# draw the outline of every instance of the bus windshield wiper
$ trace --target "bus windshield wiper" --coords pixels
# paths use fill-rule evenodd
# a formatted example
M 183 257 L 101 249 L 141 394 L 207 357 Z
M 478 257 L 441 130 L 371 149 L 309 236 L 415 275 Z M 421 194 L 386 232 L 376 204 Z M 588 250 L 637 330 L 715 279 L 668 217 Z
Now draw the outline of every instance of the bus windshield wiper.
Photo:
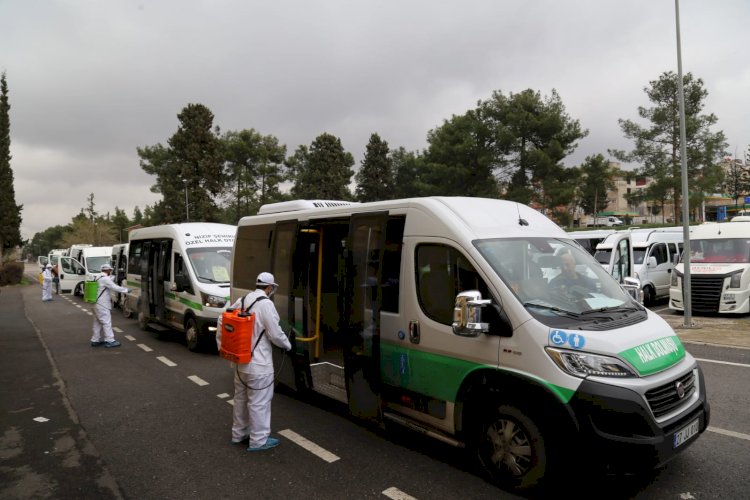
M 561 315 L 576 319 L 582 316 L 578 313 L 564 309 L 553 306 L 548 305 L 535 302 L 525 302 L 522 304 L 526 307 L 532 307 L 552 311 Z

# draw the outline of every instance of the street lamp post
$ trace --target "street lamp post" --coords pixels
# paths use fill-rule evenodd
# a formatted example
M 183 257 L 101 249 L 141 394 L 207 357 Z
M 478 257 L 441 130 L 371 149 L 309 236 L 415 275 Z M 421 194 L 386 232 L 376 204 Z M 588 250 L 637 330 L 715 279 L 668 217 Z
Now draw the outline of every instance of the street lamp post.
M 189 222 L 189 209 L 188 194 L 188 190 L 187 185 L 188 187 L 188 180 L 183 178 L 183 182 L 185 186 L 185 194 L 186 222 Z
M 679 0 L 675 0 L 676 30 L 677 59 L 678 67 L 678 92 L 680 137 L 680 147 L 682 186 L 682 215 L 684 247 L 683 257 L 684 267 L 682 286 L 683 286 L 684 327 L 693 327 L 691 313 L 691 280 L 690 257 L 689 218 L 689 198 L 687 168 L 686 145 L 685 112 L 682 66 L 679 15 Z

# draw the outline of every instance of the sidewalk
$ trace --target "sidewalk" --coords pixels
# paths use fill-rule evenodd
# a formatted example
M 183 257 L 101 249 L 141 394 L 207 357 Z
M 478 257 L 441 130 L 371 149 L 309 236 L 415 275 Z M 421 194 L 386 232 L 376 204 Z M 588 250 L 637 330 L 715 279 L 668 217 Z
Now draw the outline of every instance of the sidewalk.
M 750 349 L 750 316 L 692 316 L 693 327 L 685 327 L 685 317 L 681 314 L 663 314 L 662 316 L 675 330 L 682 342 L 689 342 L 710 344 Z
M 88 437 L 68 399 L 65 383 L 61 378 L 55 363 L 35 325 L 28 318 L 27 308 L 47 306 L 41 302 L 41 286 L 31 284 L 38 291 L 36 303 L 28 303 L 23 299 L 29 295 L 25 286 L 4 286 L 0 293 L 0 378 L 4 383 L 0 384 L 0 498 L 123 498 L 120 489 Z

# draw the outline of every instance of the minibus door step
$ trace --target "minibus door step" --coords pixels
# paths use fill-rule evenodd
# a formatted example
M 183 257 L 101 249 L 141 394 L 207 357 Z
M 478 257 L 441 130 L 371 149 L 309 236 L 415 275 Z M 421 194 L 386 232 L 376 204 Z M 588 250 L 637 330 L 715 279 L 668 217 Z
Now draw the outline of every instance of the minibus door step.
M 439 431 L 427 427 L 405 416 L 387 411 L 383 413 L 383 418 L 414 431 L 425 435 L 457 448 L 465 448 L 465 443 Z
M 344 368 L 327 362 L 312 364 L 310 366 L 313 382 L 313 390 L 316 392 L 343 403 L 347 403 L 348 401 L 344 376 Z

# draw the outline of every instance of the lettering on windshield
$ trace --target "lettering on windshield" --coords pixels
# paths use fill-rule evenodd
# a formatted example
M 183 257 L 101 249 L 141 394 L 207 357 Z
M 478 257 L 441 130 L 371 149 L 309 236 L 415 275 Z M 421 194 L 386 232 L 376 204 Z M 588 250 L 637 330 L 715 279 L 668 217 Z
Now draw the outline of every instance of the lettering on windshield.
M 208 234 L 206 235 L 200 235 L 192 236 L 190 240 L 185 242 L 185 246 L 204 244 L 218 243 L 221 244 L 233 244 L 235 237 L 233 234 L 228 235 L 216 234 L 212 235 Z

